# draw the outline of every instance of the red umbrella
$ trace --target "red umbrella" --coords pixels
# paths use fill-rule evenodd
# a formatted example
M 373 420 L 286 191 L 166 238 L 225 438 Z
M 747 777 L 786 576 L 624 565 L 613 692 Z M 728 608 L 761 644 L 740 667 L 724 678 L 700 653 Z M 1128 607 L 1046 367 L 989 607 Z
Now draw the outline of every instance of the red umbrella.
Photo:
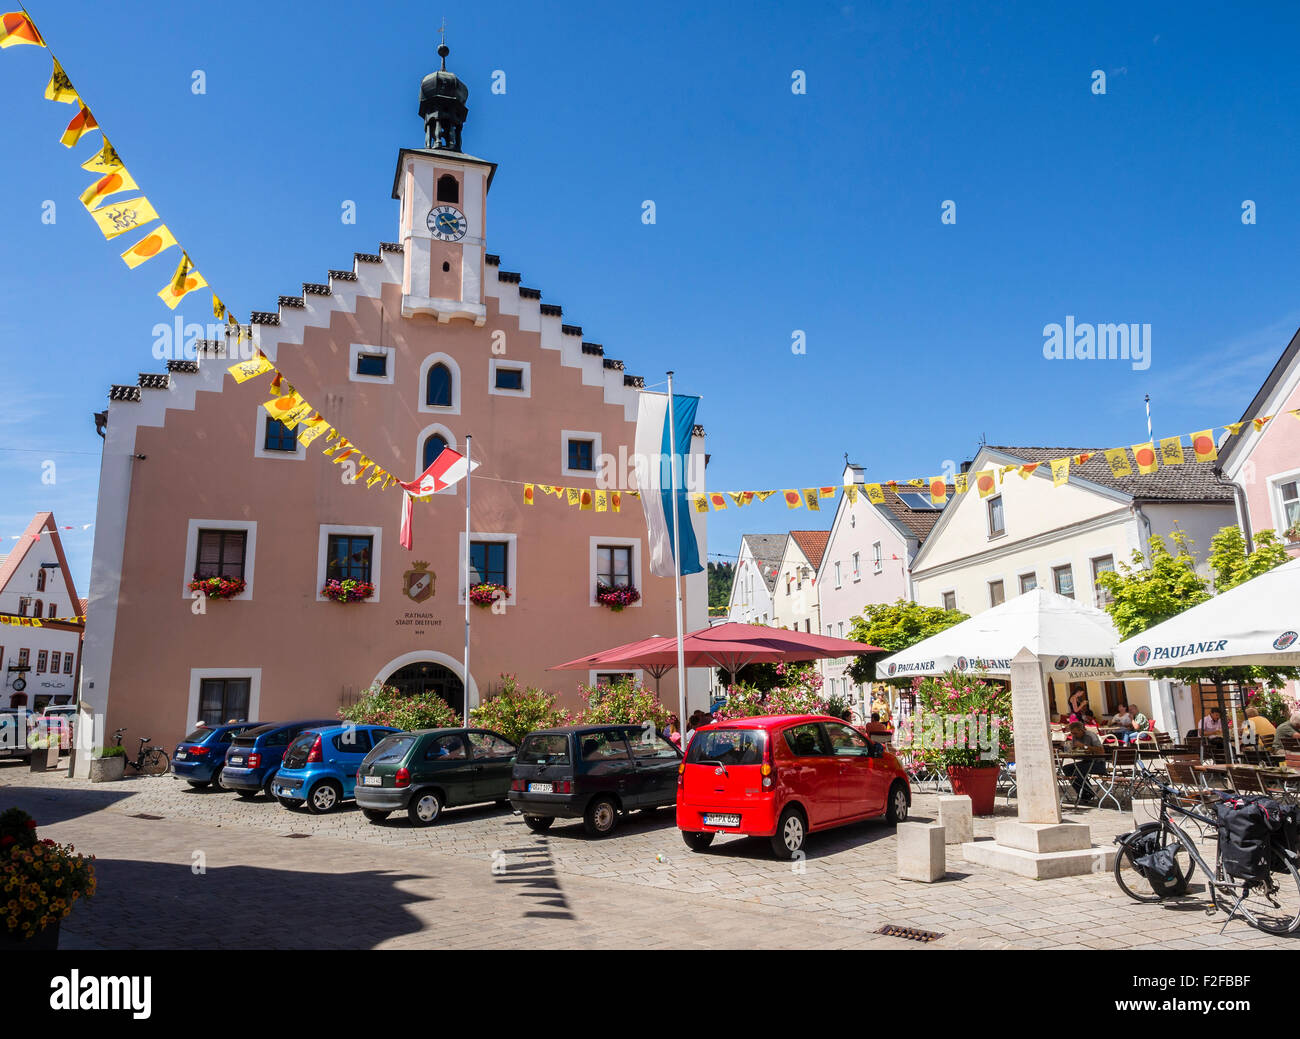
M 850 640 L 759 625 L 725 623 L 686 634 L 683 640 L 685 667 L 717 667 L 733 675 L 748 663 L 802 662 L 884 652 L 881 648 Z M 631 643 L 549 668 L 581 670 L 602 666 L 636 668 L 648 671 L 658 679 L 677 663 L 677 641 L 674 637 L 658 636 Z

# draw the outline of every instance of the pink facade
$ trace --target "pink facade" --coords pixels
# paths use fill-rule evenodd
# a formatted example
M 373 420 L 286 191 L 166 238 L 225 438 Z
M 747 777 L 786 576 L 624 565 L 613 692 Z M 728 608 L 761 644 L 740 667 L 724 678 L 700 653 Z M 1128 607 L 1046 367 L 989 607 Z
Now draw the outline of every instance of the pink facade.
M 465 519 L 464 483 L 415 505 L 413 552 L 399 546 L 400 491 L 346 482 L 347 468 L 322 455 L 323 440 L 291 452 L 270 450 L 261 403 L 269 399 L 269 375 L 236 385 L 225 358 L 200 356 L 198 365 L 171 362 L 166 387 L 115 387 L 105 446 L 82 696 L 88 713 L 106 710 L 108 732 L 120 725 L 166 743 L 181 735 L 222 680 L 248 690 L 248 716 L 267 720 L 330 715 L 373 682 L 425 664 L 459 687 L 464 634 L 461 568 Z M 538 491 L 534 505 L 524 503 L 524 483 L 597 488 L 597 472 L 570 469 L 569 442 L 585 442 L 594 460 L 632 451 L 640 381 L 571 326 L 483 250 L 490 164 L 456 152 L 404 149 L 400 157 L 401 242 L 364 256 L 271 314 L 253 316 L 261 347 L 322 416 L 394 475 L 410 480 L 424 468 L 425 443 L 435 435 L 460 452 L 473 435 L 472 541 L 504 546 L 491 552 L 509 570 L 503 611 L 473 607 L 469 704 L 488 696 L 503 672 L 560 694 L 569 707 L 589 675 L 546 671 L 549 665 L 674 628 L 673 581 L 651 576 L 640 501 L 624 494 L 620 513 L 581 511 Z M 342 604 L 321 598 L 331 535 L 360 537 L 376 594 L 367 602 Z M 246 591 L 234 600 L 196 603 L 188 589 L 206 533 L 211 543 L 243 548 Z M 642 601 L 617 614 L 593 601 L 602 546 L 627 560 Z M 456 208 L 468 218 L 458 241 L 429 234 L 439 181 L 450 171 L 458 178 Z M 707 624 L 706 575 L 685 579 L 687 629 Z M 429 371 L 442 364 L 453 386 L 448 398 L 429 397 Z M 358 375 L 358 355 L 384 359 L 382 375 Z M 702 518 L 695 529 L 702 558 L 707 549 Z M 693 691 L 704 707 L 707 674 Z M 703 431 L 697 429 L 692 453 L 703 454 Z M 702 456 L 689 470 L 703 474 Z

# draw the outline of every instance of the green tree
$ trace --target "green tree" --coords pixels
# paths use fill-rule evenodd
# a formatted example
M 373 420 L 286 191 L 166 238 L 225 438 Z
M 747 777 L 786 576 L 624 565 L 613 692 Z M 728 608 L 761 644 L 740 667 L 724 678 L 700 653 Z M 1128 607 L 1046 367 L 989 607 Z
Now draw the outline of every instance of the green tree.
M 1212 539 L 1209 563 L 1214 583 L 1196 572 L 1191 538 L 1177 529 L 1168 536 L 1176 549 L 1173 553 L 1160 535 L 1151 536 L 1147 558 L 1135 549 L 1130 565 L 1120 562 L 1117 570 L 1100 573 L 1097 583 L 1112 597 L 1106 607 L 1122 639 L 1127 639 L 1211 598 L 1211 586 L 1220 593 L 1289 559 L 1272 532 L 1261 532 L 1256 551 L 1247 555 L 1240 530 L 1234 526 L 1222 528 Z M 1257 684 L 1276 689 L 1289 679 L 1300 677 L 1300 668 L 1266 668 L 1254 666 L 1223 667 L 1175 668 L 1151 669 L 1150 675 L 1193 684 L 1202 679 L 1213 681 L 1219 689 L 1224 683 Z
M 865 607 L 863 615 L 852 620 L 848 637 L 853 640 L 876 646 L 893 654 L 967 619 L 968 615 L 960 611 L 925 606 L 901 599 L 889 604 L 870 604 Z M 874 658 L 857 657 L 845 672 L 855 683 L 864 684 L 874 680 Z M 896 685 L 910 685 L 910 679 L 892 682 Z
M 707 566 L 708 576 L 708 602 L 711 613 L 726 613 L 730 601 L 734 575 L 734 568 L 730 562 L 723 562 L 719 563 L 709 562 Z

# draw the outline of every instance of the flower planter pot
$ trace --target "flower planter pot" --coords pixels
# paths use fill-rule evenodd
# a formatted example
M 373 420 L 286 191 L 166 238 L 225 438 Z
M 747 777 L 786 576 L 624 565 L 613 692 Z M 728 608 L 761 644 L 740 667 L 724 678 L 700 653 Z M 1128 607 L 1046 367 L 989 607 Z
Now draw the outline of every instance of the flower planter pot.
M 30 761 L 30 768 L 32 772 L 43 772 L 58 767 L 59 749 L 57 742 L 53 742 L 49 747 L 40 747 L 32 749 Z
M 994 811 L 997 783 L 999 772 L 998 767 L 980 768 L 949 766 L 947 772 L 954 794 L 969 796 L 972 802 L 973 815 L 982 816 L 992 815 Z
M 90 763 L 90 782 L 108 782 L 122 780 L 124 776 L 126 759 L 121 755 L 109 756 L 111 757 L 95 758 Z
M 56 920 L 30 938 L 24 939 L 16 935 L 6 927 L 0 928 L 0 947 L 13 952 L 26 951 L 43 951 L 56 950 L 58 946 L 60 929 L 60 921 Z

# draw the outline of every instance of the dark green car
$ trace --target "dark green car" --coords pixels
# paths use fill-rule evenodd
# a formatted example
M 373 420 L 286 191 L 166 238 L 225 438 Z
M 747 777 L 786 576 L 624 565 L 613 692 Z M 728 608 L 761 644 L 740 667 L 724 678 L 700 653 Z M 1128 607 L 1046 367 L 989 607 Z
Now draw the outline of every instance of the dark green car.
M 445 807 L 490 802 L 507 804 L 517 747 L 498 732 L 473 728 L 444 728 L 397 733 L 384 739 L 365 757 L 358 770 L 355 791 L 356 802 L 370 822 L 380 822 L 396 811 L 405 809 L 412 824 L 422 827 L 436 822 Z

